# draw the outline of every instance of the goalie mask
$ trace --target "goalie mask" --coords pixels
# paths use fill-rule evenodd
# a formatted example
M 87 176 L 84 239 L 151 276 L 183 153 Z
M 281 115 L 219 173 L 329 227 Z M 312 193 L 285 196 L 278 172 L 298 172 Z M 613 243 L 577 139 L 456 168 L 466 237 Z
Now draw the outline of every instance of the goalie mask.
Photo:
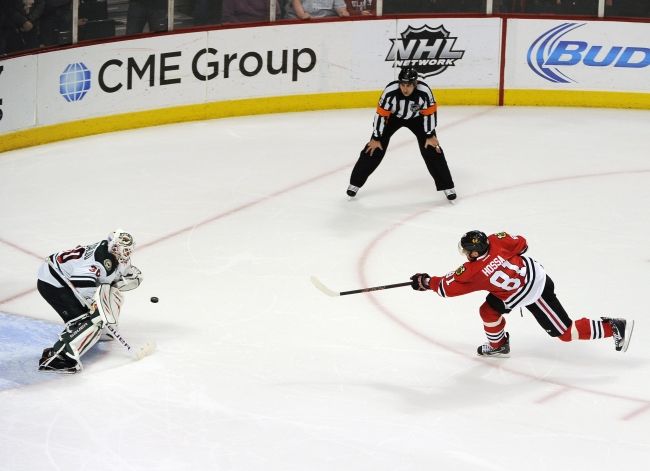
M 119 263 L 124 264 L 128 263 L 131 255 L 135 246 L 134 240 L 131 234 L 121 229 L 118 229 L 111 233 L 110 233 L 107 239 L 109 252 L 113 254 L 118 259 Z

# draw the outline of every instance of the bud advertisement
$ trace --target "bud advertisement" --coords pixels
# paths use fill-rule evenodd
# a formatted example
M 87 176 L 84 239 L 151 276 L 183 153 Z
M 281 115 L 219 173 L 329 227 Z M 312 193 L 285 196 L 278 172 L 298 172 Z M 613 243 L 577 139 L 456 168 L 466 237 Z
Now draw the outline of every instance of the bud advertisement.
M 504 85 L 506 89 L 580 90 L 630 92 L 650 92 L 650 25 L 641 23 L 571 21 L 559 20 L 509 20 L 508 24 L 506 80 Z

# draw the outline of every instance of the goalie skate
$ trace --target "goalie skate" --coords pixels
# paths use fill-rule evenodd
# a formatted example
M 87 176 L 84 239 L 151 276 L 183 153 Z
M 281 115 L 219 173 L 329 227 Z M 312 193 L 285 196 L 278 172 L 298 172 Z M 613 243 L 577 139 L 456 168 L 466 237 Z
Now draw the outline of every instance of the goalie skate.
M 39 361 L 39 371 L 53 372 L 67 374 L 74 374 L 81 370 L 81 364 L 76 360 L 67 356 L 63 353 L 57 354 L 53 348 L 45 348 L 41 358 Z

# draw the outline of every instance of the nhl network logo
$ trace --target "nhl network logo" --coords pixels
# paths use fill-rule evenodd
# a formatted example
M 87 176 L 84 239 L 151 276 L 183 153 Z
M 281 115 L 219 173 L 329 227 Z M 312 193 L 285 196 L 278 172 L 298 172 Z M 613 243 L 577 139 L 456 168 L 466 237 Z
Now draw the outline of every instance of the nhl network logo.
M 450 32 L 445 29 L 443 25 L 434 28 L 424 25 L 416 29 L 410 26 L 401 33 L 401 38 L 391 39 L 392 45 L 385 61 L 392 62 L 394 67 L 402 67 L 411 66 L 416 67 L 421 77 L 428 77 L 437 75 L 445 71 L 449 66 L 456 66 L 456 62 L 464 56 L 465 50 L 454 50 L 455 41 L 459 38 L 450 36 Z

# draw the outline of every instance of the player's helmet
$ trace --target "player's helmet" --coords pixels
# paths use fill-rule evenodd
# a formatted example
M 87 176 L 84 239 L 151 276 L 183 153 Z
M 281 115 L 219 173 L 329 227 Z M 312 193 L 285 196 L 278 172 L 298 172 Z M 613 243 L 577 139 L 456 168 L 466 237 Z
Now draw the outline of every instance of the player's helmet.
M 117 229 L 109 234 L 107 239 L 109 252 L 116 256 L 119 262 L 124 264 L 128 262 L 135 246 L 134 240 L 131 234 L 121 229 Z
M 418 80 L 418 74 L 417 70 L 413 67 L 405 67 L 401 69 L 401 70 L 398 76 L 398 81 L 401 83 L 410 83 L 415 84 Z
M 477 230 L 473 230 L 464 234 L 459 241 L 458 248 L 461 253 L 467 256 L 473 252 L 478 252 L 479 256 L 485 254 L 489 248 L 489 242 L 486 234 Z

